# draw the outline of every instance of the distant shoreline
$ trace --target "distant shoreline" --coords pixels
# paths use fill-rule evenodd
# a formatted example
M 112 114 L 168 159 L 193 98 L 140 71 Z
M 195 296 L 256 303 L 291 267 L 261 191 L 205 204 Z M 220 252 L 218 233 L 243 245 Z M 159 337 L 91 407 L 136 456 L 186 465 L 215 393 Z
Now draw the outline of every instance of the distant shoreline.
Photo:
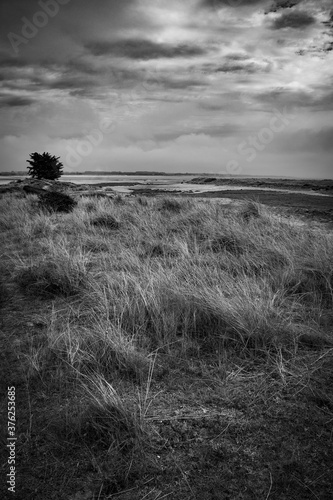
M 87 171 L 83 172 L 64 173 L 62 177 L 77 176 L 154 176 L 180 176 L 184 177 L 186 176 L 198 178 L 216 178 L 222 180 L 226 180 L 226 179 L 235 181 L 242 180 L 255 179 L 276 181 L 280 180 L 281 181 L 327 182 L 333 182 L 333 179 L 324 178 L 308 177 L 280 176 L 254 175 L 235 175 L 225 174 L 197 172 L 172 172 L 150 171 L 132 171 L 128 172 L 120 171 L 114 171 L 110 172 L 106 171 Z M 0 172 L 0 177 L 19 177 L 28 178 L 27 171 L 18 171 L 16 172 Z
M 195 176 L 175 174 L 163 175 L 119 175 L 114 174 L 105 176 L 101 175 L 63 175 L 58 181 L 78 186 L 89 186 L 102 189 L 107 187 L 130 188 L 137 192 L 142 192 L 147 191 L 152 192 L 157 190 L 165 193 L 170 190 L 173 194 L 180 193 L 210 192 L 210 196 L 215 191 L 233 191 L 237 190 L 246 191 L 274 191 L 325 196 L 333 196 L 333 180 L 328 180 L 320 179 L 316 180 L 300 179 L 245 177 L 240 178 L 232 177 Z M 0 176 L 0 185 L 4 186 L 29 179 L 27 175 L 23 176 Z

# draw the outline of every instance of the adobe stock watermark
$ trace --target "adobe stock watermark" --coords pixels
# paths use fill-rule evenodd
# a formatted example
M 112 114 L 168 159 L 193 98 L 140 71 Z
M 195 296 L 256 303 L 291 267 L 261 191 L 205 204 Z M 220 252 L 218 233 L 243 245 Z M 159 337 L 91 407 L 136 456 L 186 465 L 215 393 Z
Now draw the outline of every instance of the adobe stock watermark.
M 99 127 L 91 130 L 85 137 L 85 139 L 79 141 L 76 147 L 68 146 L 66 147 L 67 153 L 65 160 L 66 160 L 66 166 L 74 168 L 81 164 L 83 158 L 87 157 L 93 152 L 94 148 L 98 147 L 102 142 L 106 134 L 109 134 L 115 130 L 116 126 L 115 122 L 108 119 L 104 119 L 99 122 Z
M 67 154 L 65 160 L 67 165 L 72 168 L 75 168 L 80 165 L 83 159 L 87 157 L 101 144 L 104 139 L 105 135 L 109 134 L 115 131 L 118 123 L 127 117 L 131 115 L 131 108 L 138 107 L 137 103 L 137 99 L 146 97 L 150 91 L 153 84 L 152 73 L 148 73 L 147 77 L 142 81 L 138 83 L 135 87 L 127 92 L 128 91 L 118 91 L 116 97 L 111 109 L 117 116 L 116 120 L 107 119 L 101 120 L 98 127 L 93 129 L 87 134 L 83 140 L 78 141 L 75 147 L 71 146 L 66 146 Z M 131 102 L 135 102 L 136 104 L 131 104 Z
M 269 126 L 261 128 L 257 134 L 248 136 L 248 138 L 240 143 L 237 148 L 237 153 L 241 156 L 245 156 L 245 160 L 250 164 L 257 156 L 258 152 L 264 151 L 267 145 L 271 143 L 278 133 L 282 132 L 296 117 L 293 113 L 293 110 L 289 111 L 285 106 L 282 111 L 273 108 L 273 115 L 270 119 Z M 242 172 L 242 169 L 240 161 L 235 159 L 228 161 L 226 167 L 226 171 L 231 174 L 238 174 Z
M 134 89 L 130 94 L 126 94 L 118 93 L 111 110 L 115 111 L 121 109 L 122 115 L 117 117 L 117 121 L 107 118 L 100 120 L 98 127 L 93 129 L 86 135 L 84 139 L 78 141 L 75 147 L 71 146 L 66 146 L 67 154 L 65 160 L 67 165 L 72 168 L 79 166 L 84 158 L 88 157 L 93 151 L 96 148 L 103 142 L 105 136 L 115 131 L 117 127 L 118 122 L 122 121 L 124 117 L 130 115 L 130 105 L 128 101 L 133 100 L 135 96 L 134 93 L 138 90 Z
M 30 20 L 26 17 L 21 17 L 22 25 L 20 34 L 12 32 L 8 33 L 7 37 L 15 53 L 18 54 L 20 45 L 26 44 L 38 34 L 39 30 L 47 26 L 50 18 L 54 18 L 59 12 L 61 6 L 68 4 L 72 0 L 39 0 L 38 3 L 42 10 L 36 11 Z

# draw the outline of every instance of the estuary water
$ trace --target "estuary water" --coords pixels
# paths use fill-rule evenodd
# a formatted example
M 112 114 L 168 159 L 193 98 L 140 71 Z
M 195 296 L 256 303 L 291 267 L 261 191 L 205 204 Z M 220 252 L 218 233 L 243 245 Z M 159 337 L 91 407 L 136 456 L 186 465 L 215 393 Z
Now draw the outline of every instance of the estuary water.
M 65 182 L 72 182 L 76 184 L 87 184 L 110 183 L 116 183 L 120 184 L 124 183 L 143 184 L 151 183 L 166 184 L 185 181 L 189 180 L 195 176 L 191 175 L 176 175 L 172 176 L 136 175 L 62 175 L 61 180 Z M 21 179 L 26 179 L 28 176 L 0 176 L 0 185 L 8 184 L 9 182 Z
M 117 184 L 108 188 L 121 193 L 129 193 L 142 188 L 164 191 L 202 193 L 207 192 L 231 190 L 260 190 L 268 192 L 299 193 L 326 197 L 328 195 L 309 190 L 297 190 L 262 187 L 240 186 L 233 185 L 193 184 L 189 181 L 195 177 L 194 175 L 162 175 L 158 176 L 154 175 L 62 175 L 61 180 L 65 182 L 71 182 L 77 184 L 97 184 L 101 183 L 110 184 Z M 12 181 L 28 178 L 25 176 L 0 176 L 0 185 L 5 185 Z

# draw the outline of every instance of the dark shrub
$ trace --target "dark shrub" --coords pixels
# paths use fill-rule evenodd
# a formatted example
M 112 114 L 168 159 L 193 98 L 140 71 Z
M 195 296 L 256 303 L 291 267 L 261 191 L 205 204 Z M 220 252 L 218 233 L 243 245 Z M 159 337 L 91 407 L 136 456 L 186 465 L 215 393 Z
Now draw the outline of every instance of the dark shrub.
M 206 177 L 208 178 L 204 178 L 203 183 L 211 183 L 216 181 L 218 179 L 214 177 Z
M 70 196 L 66 194 L 60 192 L 54 191 L 46 191 L 43 193 L 39 194 L 39 206 L 46 209 L 50 211 L 59 212 L 63 212 L 68 213 L 72 211 L 77 204 L 77 202 Z

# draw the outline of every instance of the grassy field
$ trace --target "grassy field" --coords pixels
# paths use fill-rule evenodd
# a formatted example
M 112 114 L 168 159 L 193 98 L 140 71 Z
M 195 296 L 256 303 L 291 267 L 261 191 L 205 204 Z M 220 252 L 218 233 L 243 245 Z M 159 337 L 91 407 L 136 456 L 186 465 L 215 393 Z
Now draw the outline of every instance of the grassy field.
M 333 486 L 333 365 L 333 235 L 325 230 L 298 224 L 293 218 L 286 219 L 269 208 L 249 200 L 225 205 L 218 199 L 192 199 L 185 197 L 82 198 L 71 213 L 49 212 L 39 205 L 36 195 L 5 194 L 0 200 L 1 258 L 1 408 L 7 421 L 7 387 L 16 387 L 16 497 L 28 500 L 74 500 L 107 499 L 169 500 L 332 499 Z M 7 424 L 2 427 L 2 476 L 8 473 Z M 1 498 L 15 498 L 4 484 Z

